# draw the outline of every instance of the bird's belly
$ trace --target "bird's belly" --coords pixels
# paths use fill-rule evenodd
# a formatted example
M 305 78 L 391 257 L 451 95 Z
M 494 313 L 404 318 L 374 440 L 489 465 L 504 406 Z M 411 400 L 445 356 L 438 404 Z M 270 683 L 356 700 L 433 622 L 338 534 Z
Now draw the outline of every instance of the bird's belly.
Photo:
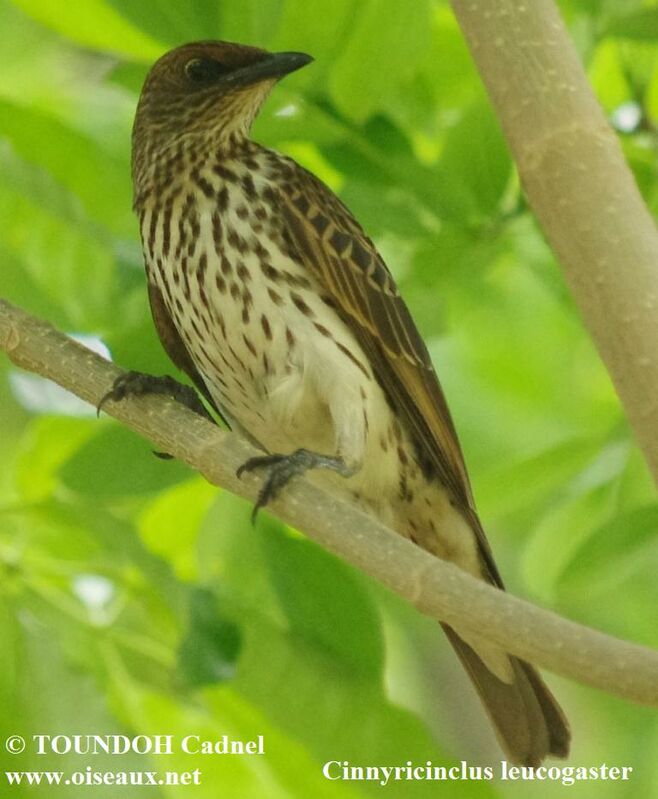
M 200 214 L 199 251 L 192 257 L 177 258 L 172 245 L 169 257 L 156 259 L 149 267 L 150 277 L 162 291 L 168 310 L 196 366 L 218 405 L 267 451 L 285 451 L 301 447 L 328 454 L 335 453 L 337 429 L 323 385 L 332 382 L 349 396 L 360 398 L 358 383 L 374 383 L 367 361 L 350 330 L 322 298 L 322 289 L 311 275 L 270 240 L 252 246 L 248 225 L 224 226 L 226 247 L 218 254 L 212 234 L 212 219 Z M 363 449 L 363 443 L 353 442 L 354 450 Z
M 155 253 L 147 262 L 150 277 L 160 289 L 172 319 L 197 368 L 218 406 L 267 452 L 289 453 L 301 447 L 325 455 L 339 455 L 356 473 L 347 479 L 323 470 L 309 474 L 310 479 L 358 501 L 394 529 L 438 555 L 456 561 L 473 573 L 479 569 L 472 536 L 450 505 L 445 491 L 422 473 L 409 432 L 400 424 L 352 330 L 338 315 L 314 275 L 286 253 L 276 235 L 256 238 L 249 224 L 228 214 L 222 223 L 222 239 L 218 247 L 215 216 L 200 211 L 194 249 L 182 254 L 173 230 L 168 253 Z
M 224 171 L 225 183 L 217 183 L 217 176 L 204 171 L 206 182 L 215 181 L 211 198 L 196 192 L 193 204 L 185 193 L 174 196 L 170 208 L 146 209 L 141 225 L 150 279 L 159 287 L 175 326 L 214 399 L 223 411 L 268 451 L 288 451 L 301 447 L 328 454 L 339 454 L 351 464 L 370 470 L 366 457 L 371 438 L 385 436 L 392 412 L 351 329 L 339 317 L 325 288 L 315 278 L 312 268 L 296 259 L 282 224 L 282 218 L 264 172 L 245 171 L 244 165 L 233 161 Z M 251 194 L 245 188 L 246 177 L 256 186 Z M 178 224 L 168 222 L 168 215 Z

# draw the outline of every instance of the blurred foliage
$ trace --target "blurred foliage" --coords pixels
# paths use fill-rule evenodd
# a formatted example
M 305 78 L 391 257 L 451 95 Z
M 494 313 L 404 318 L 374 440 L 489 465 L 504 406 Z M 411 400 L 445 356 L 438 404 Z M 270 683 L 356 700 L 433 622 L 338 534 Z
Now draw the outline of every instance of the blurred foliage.
M 0 294 L 68 331 L 101 339 L 122 366 L 159 373 L 170 371 L 149 319 L 129 175 L 130 128 L 138 91 L 150 62 L 169 47 L 194 38 L 222 38 L 313 53 L 316 63 L 277 86 L 255 127 L 256 139 L 292 155 L 334 187 L 377 241 L 428 341 L 461 434 L 483 518 L 510 587 L 573 618 L 657 647 L 658 508 L 653 488 L 604 368 L 584 330 L 551 254 L 522 198 L 509 154 L 447 3 L 436 0 L 225 0 L 70 0 L 0 0 L 0 257 Z M 253 529 L 245 502 L 211 488 L 182 465 L 153 458 L 148 445 L 106 419 L 98 420 L 39 381 L 23 381 L 1 360 L 0 515 L 0 733 L 71 732 L 266 737 L 266 757 L 121 758 L 120 768 L 203 768 L 202 787 L 142 790 L 153 797 L 356 797 L 378 793 L 378 784 L 326 782 L 320 765 L 331 758 L 362 764 L 491 762 L 500 756 L 473 694 L 433 624 L 265 513 Z M 651 0 L 562 0 L 561 7 L 601 103 L 616 127 L 647 204 L 658 212 L 658 3 Z M 577 797 L 652 796 L 658 791 L 656 714 L 562 681 L 556 686 L 574 729 L 573 763 L 633 765 L 633 783 L 584 783 L 568 789 Z M 85 768 L 79 757 L 9 757 L 2 751 L 3 768 Z M 450 797 L 518 796 L 507 783 L 451 783 Z M 385 788 L 389 797 L 431 796 L 443 788 L 430 783 L 396 783 Z M 522 795 L 556 797 L 562 786 L 536 782 Z M 112 758 L 96 758 L 94 768 L 118 768 Z M 112 789 L 95 788 L 94 796 L 115 796 Z M 84 796 L 87 789 L 69 788 L 65 796 Z

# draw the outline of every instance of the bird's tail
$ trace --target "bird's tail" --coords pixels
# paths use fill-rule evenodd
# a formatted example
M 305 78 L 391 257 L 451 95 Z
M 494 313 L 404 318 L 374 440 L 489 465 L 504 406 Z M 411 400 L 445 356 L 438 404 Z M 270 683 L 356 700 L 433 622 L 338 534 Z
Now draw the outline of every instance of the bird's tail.
M 509 760 L 522 765 L 537 766 L 547 756 L 566 757 L 569 751 L 570 737 L 569 725 L 560 707 L 535 668 L 520 659 L 509 656 L 513 677 L 511 682 L 501 681 L 483 662 L 471 646 L 461 639 L 451 627 L 442 624 L 444 631 L 470 677 L 493 725 L 500 744 Z

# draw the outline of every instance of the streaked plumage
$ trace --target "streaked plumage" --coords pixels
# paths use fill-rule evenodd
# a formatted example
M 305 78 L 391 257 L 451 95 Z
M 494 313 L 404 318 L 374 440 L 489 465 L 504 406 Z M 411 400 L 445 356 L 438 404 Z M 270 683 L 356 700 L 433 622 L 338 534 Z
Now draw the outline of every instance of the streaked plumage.
M 299 54 L 270 55 L 259 49 L 218 42 L 188 44 L 164 56 L 149 73 L 140 101 L 134 130 L 133 175 L 154 320 L 167 353 L 226 418 L 269 453 L 290 453 L 300 448 L 340 458 L 354 474 L 347 478 L 322 469 L 308 475 L 359 502 L 401 534 L 429 551 L 502 588 L 502 583 L 477 515 L 462 454 L 450 415 L 426 348 L 384 262 L 356 220 L 330 189 L 293 161 L 249 140 L 249 127 L 275 80 L 310 60 Z M 569 730 L 559 707 L 533 668 L 473 638 L 445 629 L 480 694 L 506 751 L 513 760 L 536 764 L 550 753 L 563 757 L 568 752 Z

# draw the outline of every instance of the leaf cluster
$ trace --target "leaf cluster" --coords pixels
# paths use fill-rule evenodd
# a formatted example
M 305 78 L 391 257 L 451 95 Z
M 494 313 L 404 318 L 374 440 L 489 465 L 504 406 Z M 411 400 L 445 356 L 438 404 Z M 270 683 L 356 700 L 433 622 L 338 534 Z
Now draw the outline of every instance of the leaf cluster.
M 603 366 L 581 325 L 551 253 L 525 204 L 506 145 L 447 3 L 436 0 L 314 0 L 253 0 L 219 3 L 209 0 L 93 0 L 67 4 L 41 0 L 0 0 L 0 260 L 0 295 L 105 348 L 121 366 L 158 373 L 170 371 L 149 319 L 136 223 L 130 209 L 129 140 L 134 105 L 149 64 L 169 47 L 192 39 L 219 38 L 314 54 L 315 64 L 278 85 L 254 128 L 257 140 L 292 155 L 336 190 L 372 235 L 394 274 L 429 346 L 459 428 L 482 516 L 510 587 L 585 622 L 656 647 L 658 512 L 652 486 Z M 32 730 L 191 734 L 266 739 L 267 759 L 225 758 L 203 762 L 204 782 L 194 796 L 279 797 L 357 797 L 383 789 L 369 783 L 328 783 L 320 774 L 325 760 L 394 764 L 497 757 L 497 751 L 433 626 L 290 529 L 266 517 L 253 529 L 245 502 L 208 486 L 180 464 L 154 459 L 146 444 L 41 381 L 15 373 L 2 361 L 0 387 L 0 699 L 0 735 Z M 618 132 L 645 199 L 658 212 L 658 5 L 640 0 L 562 0 L 560 5 L 602 105 Z M 560 684 L 574 727 L 578 761 L 631 763 L 636 769 L 633 791 L 649 795 L 655 779 L 656 723 L 652 713 Z M 506 795 L 505 785 L 450 783 L 450 796 Z M 385 788 L 391 796 L 436 795 L 437 785 L 402 783 Z M 27 761 L 20 768 L 80 768 L 76 758 Z M 199 766 L 179 755 L 158 768 L 187 769 Z M 579 797 L 600 796 L 601 787 L 581 785 Z M 626 786 L 609 784 L 603 796 L 622 796 Z M 605 728 L 605 741 L 585 734 Z M 137 757 L 124 768 L 147 767 Z

